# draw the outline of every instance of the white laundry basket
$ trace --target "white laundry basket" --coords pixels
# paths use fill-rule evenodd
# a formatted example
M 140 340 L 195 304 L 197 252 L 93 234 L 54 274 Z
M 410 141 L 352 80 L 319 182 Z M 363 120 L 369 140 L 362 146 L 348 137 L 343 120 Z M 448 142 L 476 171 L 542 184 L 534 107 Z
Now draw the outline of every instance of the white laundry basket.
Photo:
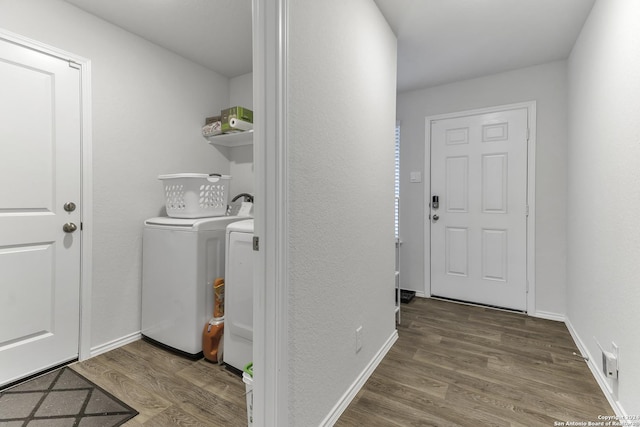
M 179 174 L 161 175 L 157 178 L 163 182 L 167 216 L 175 218 L 195 218 L 221 216 L 226 214 L 229 189 L 230 176 L 215 174 L 185 173 Z

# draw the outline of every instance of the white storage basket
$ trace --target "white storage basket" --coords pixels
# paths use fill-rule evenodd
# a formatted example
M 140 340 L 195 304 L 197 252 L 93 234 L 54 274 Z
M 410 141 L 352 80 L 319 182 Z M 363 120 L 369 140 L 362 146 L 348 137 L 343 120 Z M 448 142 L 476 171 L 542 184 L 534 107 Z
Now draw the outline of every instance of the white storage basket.
M 195 218 L 221 216 L 226 215 L 228 196 L 228 190 L 231 177 L 227 175 L 189 173 L 179 174 L 161 175 L 157 178 L 163 182 L 167 216 L 175 218 Z

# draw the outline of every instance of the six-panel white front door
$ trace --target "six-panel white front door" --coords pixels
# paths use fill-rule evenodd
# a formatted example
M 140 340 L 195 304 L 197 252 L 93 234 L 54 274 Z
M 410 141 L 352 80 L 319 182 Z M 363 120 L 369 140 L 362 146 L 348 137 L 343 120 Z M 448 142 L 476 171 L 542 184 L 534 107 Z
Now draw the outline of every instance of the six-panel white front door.
M 430 214 L 431 238 L 431 295 L 523 311 L 527 309 L 526 281 L 527 191 L 527 108 L 463 116 L 430 121 L 431 161 L 431 196 L 437 196 L 439 204 L 437 210 L 431 202 Z
M 64 362 L 77 358 L 79 337 L 81 145 L 80 108 L 80 81 L 79 70 L 70 66 L 69 62 L 5 40 L 0 40 L 0 386 Z M 76 204 L 76 210 L 65 211 L 64 206 L 68 201 Z

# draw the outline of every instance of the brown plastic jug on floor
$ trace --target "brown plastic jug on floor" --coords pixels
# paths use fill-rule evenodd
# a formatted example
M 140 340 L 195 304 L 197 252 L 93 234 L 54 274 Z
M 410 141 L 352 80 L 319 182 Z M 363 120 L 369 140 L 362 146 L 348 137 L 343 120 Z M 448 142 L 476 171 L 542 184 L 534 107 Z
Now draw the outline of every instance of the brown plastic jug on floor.
M 223 343 L 224 321 L 224 317 L 220 318 L 212 318 L 205 326 L 203 332 L 202 344 L 204 357 L 208 360 L 215 363 L 221 363 L 223 359 Z
M 224 318 L 224 280 L 221 278 L 216 278 L 213 284 L 214 300 L 213 318 L 204 326 L 202 340 L 203 354 L 206 359 L 212 362 L 221 363 L 223 354 L 223 340 Z

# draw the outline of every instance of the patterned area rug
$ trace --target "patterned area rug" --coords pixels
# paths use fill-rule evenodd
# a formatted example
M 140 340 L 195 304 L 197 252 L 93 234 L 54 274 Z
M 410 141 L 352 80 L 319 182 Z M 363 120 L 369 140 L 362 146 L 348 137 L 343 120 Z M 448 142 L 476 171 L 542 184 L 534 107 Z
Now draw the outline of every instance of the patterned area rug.
M 33 379 L 6 390 L 0 393 L 0 427 L 113 427 L 121 425 L 138 414 L 134 409 L 130 407 L 71 369 L 65 367 L 61 369 Z

